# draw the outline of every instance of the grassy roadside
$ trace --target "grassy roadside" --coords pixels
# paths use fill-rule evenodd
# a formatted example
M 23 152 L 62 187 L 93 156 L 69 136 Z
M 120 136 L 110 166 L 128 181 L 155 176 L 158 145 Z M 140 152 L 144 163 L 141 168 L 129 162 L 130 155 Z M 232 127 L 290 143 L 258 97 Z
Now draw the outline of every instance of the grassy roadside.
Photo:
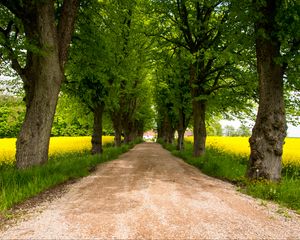
M 23 170 L 19 170 L 12 166 L 0 166 L 0 214 L 11 208 L 13 206 L 46 190 L 64 182 L 86 176 L 93 170 L 96 165 L 107 161 L 115 159 L 121 154 L 128 151 L 130 149 L 136 144 L 140 142 L 140 141 L 116 148 L 108 145 L 104 147 L 104 153 L 100 156 L 90 155 L 89 152 L 57 154 L 49 158 L 49 162 L 42 166 L 37 166 Z
M 248 158 L 239 156 L 240 155 L 229 154 L 213 148 L 208 148 L 204 157 L 195 158 L 192 154 L 193 147 L 191 143 L 185 143 L 185 150 L 180 152 L 176 149 L 174 145 L 162 145 L 174 155 L 182 159 L 186 162 L 200 169 L 203 173 L 227 181 L 229 181 L 239 186 L 241 191 L 252 196 L 266 200 L 271 200 L 289 208 L 296 210 L 300 215 L 300 169 L 293 166 L 289 166 L 283 169 L 282 174 L 282 180 L 279 184 L 270 183 L 263 181 L 248 181 L 245 176 Z

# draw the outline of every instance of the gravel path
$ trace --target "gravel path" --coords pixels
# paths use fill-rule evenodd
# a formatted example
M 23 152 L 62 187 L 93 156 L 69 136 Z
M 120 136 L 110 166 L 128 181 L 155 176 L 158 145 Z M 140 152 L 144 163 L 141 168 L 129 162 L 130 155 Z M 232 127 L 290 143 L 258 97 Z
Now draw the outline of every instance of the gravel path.
M 12 226 L 0 233 L 0 239 L 109 239 L 113 238 L 118 239 L 228 239 L 300 239 L 300 217 L 292 212 L 281 208 L 271 203 L 262 204 L 262 200 L 257 200 L 236 191 L 233 185 L 209 177 L 201 173 L 195 168 L 186 164 L 181 160 L 173 156 L 159 145 L 154 143 L 144 143 L 138 145 L 127 153 L 122 155 L 116 160 L 98 166 L 97 170 L 90 175 L 67 187 L 67 191 L 59 198 L 52 201 L 43 203 L 34 210 L 35 214 L 28 215 L 26 220 Z

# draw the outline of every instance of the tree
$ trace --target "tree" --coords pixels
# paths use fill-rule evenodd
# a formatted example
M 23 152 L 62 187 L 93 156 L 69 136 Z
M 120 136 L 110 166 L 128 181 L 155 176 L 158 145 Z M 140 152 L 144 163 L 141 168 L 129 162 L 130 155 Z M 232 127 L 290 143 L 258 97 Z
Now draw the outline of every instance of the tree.
M 219 121 L 219 119 L 210 119 L 210 121 L 208 123 L 207 132 L 208 136 L 221 136 L 223 135 L 223 131 L 222 126 Z
M 16 137 L 21 127 L 22 123 L 25 113 L 25 107 L 23 103 L 22 104 L 22 99 L 14 96 L 7 96 L 0 94 L 0 136 L 1 138 L 6 137 Z
M 45 163 L 48 158 L 49 141 L 54 114 L 61 85 L 64 79 L 64 66 L 66 62 L 68 49 L 73 31 L 74 22 L 79 4 L 78 0 L 64 0 L 61 5 L 59 1 L 56 3 L 51 0 L 43 1 L 17 0 L 13 1 L 5 0 L 0 1 L 1 13 L 0 41 L 3 50 L 5 50 L 4 56 L 10 60 L 13 68 L 21 78 L 24 84 L 26 107 L 26 112 L 24 121 L 19 135 L 17 140 L 16 163 L 18 168 L 25 168 L 32 165 Z M 25 59 L 20 55 L 26 50 Z
M 70 95 L 63 89 L 63 92 L 60 94 L 56 110 L 52 127 L 51 136 L 85 136 L 92 135 L 93 121 L 93 117 L 90 110 L 82 103 L 78 97 Z
M 235 63 L 244 50 L 238 40 L 237 35 L 232 28 L 232 24 L 236 24 L 236 20 L 230 16 L 230 4 L 226 1 L 211 0 L 209 1 L 185 0 L 177 0 L 175 1 L 155 1 L 154 7 L 160 20 L 157 25 L 161 27 L 151 35 L 155 35 L 179 48 L 183 48 L 189 52 L 190 81 L 190 86 L 192 98 L 193 121 L 194 133 L 194 156 L 199 156 L 205 154 L 206 132 L 206 116 L 209 105 L 209 101 L 222 95 L 224 89 L 229 89 L 227 93 L 237 87 L 245 85 L 248 83 L 243 76 L 247 67 L 244 62 Z M 231 97 L 235 99 L 241 96 L 235 94 Z M 229 101 L 225 102 L 233 105 Z M 220 104 L 224 105 L 220 100 Z
M 189 82 L 189 60 L 188 62 L 186 51 L 179 49 L 170 49 L 170 45 L 166 45 L 164 48 L 160 48 L 156 55 L 157 58 L 155 68 L 154 82 L 155 88 L 154 92 L 157 112 L 158 138 L 159 139 L 166 143 L 172 143 L 174 140 L 176 130 L 178 134 L 177 141 L 177 150 L 184 150 L 184 134 L 192 116 L 191 102 L 191 98 Z
M 274 1 L 270 0 L 260 1 L 252 0 L 255 35 L 255 40 L 257 63 L 257 69 L 259 81 L 259 106 L 256 120 L 250 141 L 251 152 L 247 174 L 249 178 L 254 179 L 257 177 L 274 181 L 279 181 L 281 177 L 282 152 L 285 136 L 286 138 L 286 123 L 284 97 L 284 75 L 292 65 L 299 57 L 300 37 L 299 30 L 300 22 L 299 18 L 300 10 L 300 5 L 299 1 L 282 1 L 284 0 Z
M 106 61 L 107 61 L 108 56 L 106 44 L 107 44 L 106 38 L 102 36 L 106 30 L 100 15 L 101 8 L 99 1 L 89 1 L 85 6 L 84 10 L 80 12 L 78 18 L 72 46 L 70 50 L 70 58 L 67 67 L 67 78 L 64 90 L 73 96 L 76 96 L 93 114 L 93 130 L 91 142 L 92 144 L 91 154 L 100 154 L 103 152 L 102 143 L 102 138 L 103 128 L 102 123 L 105 106 L 105 99 L 107 96 L 108 76 L 105 72 L 108 66 Z
M 247 137 L 251 136 L 251 132 L 249 128 L 250 127 L 248 127 L 243 124 L 237 129 L 237 135 L 239 136 L 243 136 Z
M 110 66 L 106 68 L 109 73 L 109 88 L 107 102 L 107 109 L 110 113 L 115 132 L 115 145 L 118 146 L 121 144 L 121 135 L 124 134 L 124 142 L 128 142 L 134 139 L 138 135 L 143 136 L 144 120 L 144 106 L 148 106 L 150 112 L 149 100 L 145 96 L 148 91 L 141 91 L 144 87 L 148 69 L 146 68 L 147 52 L 146 46 L 147 40 L 140 30 L 143 25 L 139 18 L 139 2 L 129 1 L 103 1 L 103 7 L 104 23 L 107 29 L 106 36 L 106 46 L 109 50 L 109 55 L 107 59 L 110 63 Z M 141 101 L 143 98 L 144 102 Z M 141 114 L 140 109 L 143 113 Z

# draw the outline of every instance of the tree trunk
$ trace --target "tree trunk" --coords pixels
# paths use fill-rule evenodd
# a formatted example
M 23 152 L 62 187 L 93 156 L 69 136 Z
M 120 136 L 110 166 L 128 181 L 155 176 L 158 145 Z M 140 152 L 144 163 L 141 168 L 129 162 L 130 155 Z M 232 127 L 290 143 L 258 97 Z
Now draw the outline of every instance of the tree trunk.
M 181 151 L 184 150 L 184 132 L 186 132 L 180 129 L 179 131 L 179 129 L 177 130 L 178 134 L 177 145 L 177 150 Z
M 27 31 L 28 35 L 33 36 L 35 33 L 38 37 L 38 42 L 40 43 L 43 53 L 36 54 L 32 54 L 30 67 L 25 74 L 26 78 L 24 79 L 27 84 L 26 95 L 26 112 L 25 117 L 16 145 L 16 163 L 18 168 L 25 168 L 29 166 L 40 164 L 47 162 L 50 136 L 55 111 L 61 84 L 63 80 L 63 70 L 60 65 L 57 32 L 55 25 L 54 10 L 50 3 L 39 6 L 36 18 L 30 27 L 35 28 Z
M 191 89 L 192 101 L 193 121 L 193 125 L 194 145 L 193 154 L 196 158 L 197 157 L 204 155 L 205 151 L 206 139 L 206 127 L 205 122 L 206 104 L 206 100 L 200 100 L 196 99 L 199 98 L 202 94 L 203 96 L 203 92 L 199 86 L 199 82 L 198 78 L 197 69 L 200 68 L 196 66 L 196 64 L 200 65 L 199 63 L 195 63 L 195 64 L 191 64 L 190 69 L 190 79 Z
M 114 145 L 117 147 L 121 146 L 122 140 L 122 124 L 120 116 L 119 118 L 120 114 L 116 113 L 112 113 L 111 118 L 113 123 L 113 127 L 115 132 L 114 141 Z
M 63 71 L 72 34 L 76 15 L 79 6 L 77 0 L 64 0 L 60 14 L 60 19 L 55 19 L 54 1 L 25 1 L 21 4 L 17 3 L 12 4 L 12 1 L 2 1 L 2 4 L 6 6 L 10 11 L 22 21 L 26 37 L 27 43 L 34 44 L 36 48 L 32 51 L 33 48 L 27 50 L 26 57 L 26 64 L 23 69 L 17 57 L 14 53 L 14 49 L 10 49 L 10 58 L 13 67 L 23 80 L 25 93 L 26 109 L 25 118 L 18 137 L 16 145 L 16 164 L 18 168 L 25 168 L 34 165 L 45 163 L 48 158 L 48 152 L 51 129 L 61 84 L 64 78 Z
M 206 141 L 206 128 L 205 119 L 206 103 L 203 99 L 199 101 L 193 100 L 193 113 L 194 127 L 193 131 L 194 137 L 194 150 L 193 154 L 196 158 L 197 157 L 204 155 L 205 151 Z
M 114 144 L 116 147 L 120 147 L 122 143 L 122 131 L 119 129 L 115 129 Z
M 58 61 L 49 61 L 52 63 L 48 69 L 41 67 L 36 69 L 40 75 L 36 76 L 31 75 L 31 81 L 35 81 L 35 94 L 27 105 L 25 117 L 21 130 L 17 139 L 16 148 L 16 163 L 18 168 L 23 168 L 44 163 L 48 161 L 48 154 L 50 135 L 56 107 L 61 82 L 63 78 L 63 73 L 58 71 L 55 66 Z M 41 64 L 47 65 L 49 58 L 44 59 L 44 61 L 40 61 Z M 56 83 L 52 83 L 53 79 Z
M 103 152 L 102 143 L 102 120 L 104 108 L 104 104 L 100 104 L 96 106 L 93 113 L 94 113 L 94 123 L 93 128 L 92 141 L 91 139 L 92 146 L 91 153 L 94 154 L 100 154 Z
M 279 181 L 281 177 L 281 167 L 284 139 L 286 136 L 286 124 L 283 91 L 283 78 L 284 68 L 278 62 L 280 55 L 280 43 L 273 31 L 276 23 L 275 19 L 276 7 L 276 1 L 268 0 L 266 6 L 258 8 L 262 15 L 261 19 L 255 23 L 256 35 L 256 43 L 257 69 L 259 77 L 259 106 L 255 125 L 253 129 L 251 138 L 249 139 L 251 151 L 247 174 L 249 178 L 254 179 L 261 178 L 273 181 Z M 261 32 L 265 33 L 262 36 Z
M 126 144 L 131 142 L 132 141 L 136 138 L 136 131 L 135 133 L 134 123 L 131 121 L 126 121 L 124 122 L 123 123 L 124 139 L 124 143 L 126 143 Z
M 172 144 L 174 142 L 175 136 L 175 129 L 173 127 L 169 125 L 168 128 L 166 141 L 168 144 Z
M 162 134 L 163 136 L 162 131 L 162 124 L 163 126 L 162 121 L 157 121 L 157 141 L 160 141 L 162 138 Z
M 182 151 L 184 148 L 184 135 L 186 128 L 185 123 L 186 121 L 184 112 L 182 108 L 180 108 L 178 112 L 179 116 L 179 119 L 177 129 L 178 136 L 177 143 L 177 150 Z

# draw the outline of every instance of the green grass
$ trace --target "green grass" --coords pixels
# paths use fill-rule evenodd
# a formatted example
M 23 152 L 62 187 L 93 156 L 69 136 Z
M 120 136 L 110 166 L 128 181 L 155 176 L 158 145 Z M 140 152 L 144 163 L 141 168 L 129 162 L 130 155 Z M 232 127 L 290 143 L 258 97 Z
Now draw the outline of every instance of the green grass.
M 105 146 L 103 154 L 100 156 L 92 155 L 88 152 L 82 153 L 71 153 L 58 155 L 51 157 L 45 165 L 32 167 L 24 170 L 19 170 L 12 166 L 0 166 L 0 213 L 11 208 L 13 206 L 50 188 L 69 180 L 87 176 L 96 165 L 116 158 L 121 154 L 127 151 L 134 146 L 137 142 L 131 144 L 122 146 L 117 148 Z
M 267 200 L 271 200 L 289 208 L 293 209 L 300 213 L 300 169 L 294 166 L 288 166 L 283 169 L 282 174 L 282 179 L 280 183 L 271 183 L 264 181 L 249 181 L 245 176 L 248 159 L 239 155 L 229 154 L 213 148 L 207 148 L 205 156 L 201 157 L 193 157 L 192 153 L 193 151 L 193 147 L 191 143 L 185 143 L 185 150 L 181 151 L 176 150 L 175 146 L 169 144 L 163 146 L 167 149 L 174 155 L 182 159 L 188 163 L 200 169 L 203 173 L 224 180 L 229 181 L 240 186 L 241 191 L 255 197 Z

